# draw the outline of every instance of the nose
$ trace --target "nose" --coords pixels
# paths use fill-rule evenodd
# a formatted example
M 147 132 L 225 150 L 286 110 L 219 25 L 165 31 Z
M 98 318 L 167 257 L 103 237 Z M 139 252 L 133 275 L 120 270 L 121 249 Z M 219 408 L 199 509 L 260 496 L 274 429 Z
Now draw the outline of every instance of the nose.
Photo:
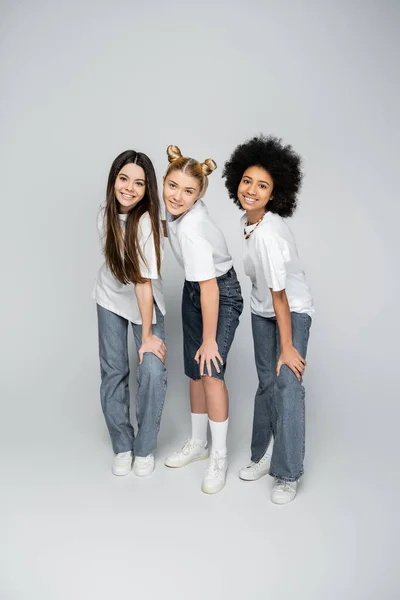
M 133 192 L 133 182 L 129 181 L 125 183 L 125 189 L 129 192 Z
M 180 202 L 181 198 L 181 191 L 176 189 L 174 192 L 173 197 L 174 201 L 179 202 Z
M 254 182 L 249 186 L 248 190 L 248 194 L 251 196 L 255 196 L 256 194 L 256 183 Z

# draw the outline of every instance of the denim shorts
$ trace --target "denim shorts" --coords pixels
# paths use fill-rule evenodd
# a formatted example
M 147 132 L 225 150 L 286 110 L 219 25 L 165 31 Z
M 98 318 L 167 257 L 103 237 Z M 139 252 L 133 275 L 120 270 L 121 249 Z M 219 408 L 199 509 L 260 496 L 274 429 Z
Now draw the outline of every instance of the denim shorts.
M 204 372 L 216 379 L 224 380 L 225 374 L 227 357 L 239 322 L 239 318 L 243 310 L 243 300 L 240 285 L 233 267 L 225 274 L 216 278 L 219 289 L 219 310 L 216 340 L 219 352 L 223 360 L 223 364 L 220 368 L 219 374 L 211 361 L 212 374 L 208 373 L 206 364 Z M 184 365 L 185 375 L 194 380 L 201 380 L 200 365 L 196 363 L 194 358 L 203 341 L 203 324 L 200 299 L 200 286 L 198 282 L 185 281 L 183 290 L 182 305 L 183 339 L 184 351 Z

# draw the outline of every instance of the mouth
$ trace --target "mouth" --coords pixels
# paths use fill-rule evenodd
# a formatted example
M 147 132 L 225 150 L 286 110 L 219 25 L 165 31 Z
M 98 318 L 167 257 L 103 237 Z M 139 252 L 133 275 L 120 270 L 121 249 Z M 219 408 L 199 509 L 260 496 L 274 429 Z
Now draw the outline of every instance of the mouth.
M 171 208 L 173 208 L 175 210 L 182 208 L 183 205 L 178 203 L 171 200 L 168 200 L 168 202 Z
M 121 196 L 124 200 L 129 201 L 129 202 L 135 199 L 135 196 L 126 193 L 120 192 Z
M 246 204 L 253 205 L 257 202 L 257 199 L 255 198 L 250 198 L 244 195 L 242 195 L 243 198 Z

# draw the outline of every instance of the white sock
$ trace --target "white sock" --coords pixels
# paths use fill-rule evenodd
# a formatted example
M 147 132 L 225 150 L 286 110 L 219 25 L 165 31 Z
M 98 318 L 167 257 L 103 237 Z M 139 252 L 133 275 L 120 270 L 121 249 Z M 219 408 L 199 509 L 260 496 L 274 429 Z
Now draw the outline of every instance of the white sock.
M 216 422 L 209 419 L 210 428 L 211 432 L 212 440 L 212 453 L 216 451 L 222 456 L 226 456 L 227 452 L 226 440 L 227 436 L 229 417 L 225 421 L 221 422 Z
M 191 413 L 192 433 L 192 439 L 196 439 L 197 441 L 201 442 L 206 446 L 207 440 L 207 435 L 208 417 L 207 413 Z

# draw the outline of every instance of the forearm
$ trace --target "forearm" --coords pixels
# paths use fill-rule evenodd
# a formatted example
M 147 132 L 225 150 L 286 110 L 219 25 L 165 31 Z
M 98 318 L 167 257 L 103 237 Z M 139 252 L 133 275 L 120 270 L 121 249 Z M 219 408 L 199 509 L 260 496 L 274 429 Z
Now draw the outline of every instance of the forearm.
M 282 350 L 286 347 L 292 345 L 292 330 L 290 309 L 285 290 L 282 290 L 278 292 L 271 291 L 274 309 L 278 325 L 280 337 L 281 349 Z
M 142 321 L 142 342 L 146 341 L 152 334 L 152 329 L 153 307 L 154 303 L 153 298 L 153 293 L 151 280 L 148 280 L 144 283 L 135 284 L 135 292 Z
M 218 323 L 219 305 L 219 290 L 216 278 L 199 283 L 200 287 L 200 292 L 201 308 L 203 324 L 203 343 L 205 343 L 216 340 L 217 327 Z

